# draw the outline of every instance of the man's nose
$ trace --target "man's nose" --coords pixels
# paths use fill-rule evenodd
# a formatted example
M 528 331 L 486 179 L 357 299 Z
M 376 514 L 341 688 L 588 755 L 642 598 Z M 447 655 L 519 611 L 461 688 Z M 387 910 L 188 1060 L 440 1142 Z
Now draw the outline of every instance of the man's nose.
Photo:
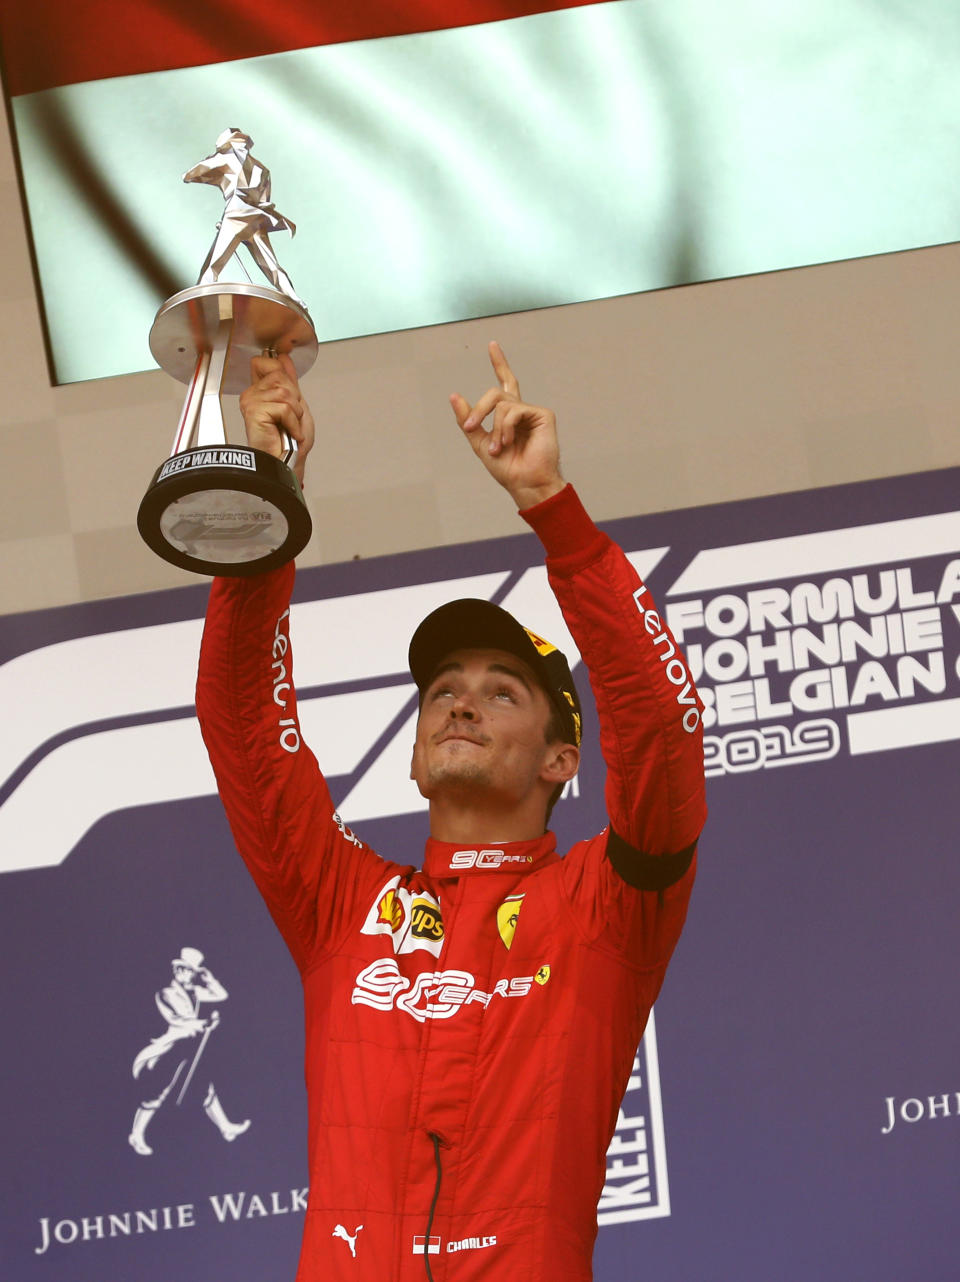
M 456 719 L 475 720 L 478 714 L 474 700 L 470 694 L 463 692 L 456 696 L 451 706 L 450 713 L 452 718 Z

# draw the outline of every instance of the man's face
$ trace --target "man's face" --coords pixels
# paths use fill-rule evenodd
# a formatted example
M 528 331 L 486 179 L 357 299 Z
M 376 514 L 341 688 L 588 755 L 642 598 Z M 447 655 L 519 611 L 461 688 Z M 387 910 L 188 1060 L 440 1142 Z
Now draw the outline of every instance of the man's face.
M 471 649 L 452 652 L 441 664 L 424 694 L 410 773 L 425 798 L 461 796 L 474 802 L 479 792 L 500 806 L 524 799 L 536 785 L 550 753 L 545 734 L 550 717 L 550 702 L 530 668 L 511 653 L 489 649 Z
M 191 987 L 195 973 L 192 968 L 184 966 L 174 966 L 174 978 L 184 987 Z

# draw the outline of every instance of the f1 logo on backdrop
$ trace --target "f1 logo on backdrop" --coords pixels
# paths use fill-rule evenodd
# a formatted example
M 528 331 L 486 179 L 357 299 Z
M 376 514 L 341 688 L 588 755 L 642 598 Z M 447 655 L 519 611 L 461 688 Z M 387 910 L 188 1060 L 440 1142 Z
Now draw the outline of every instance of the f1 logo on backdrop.
M 687 657 L 703 699 L 707 773 L 720 775 L 829 759 L 846 747 L 852 755 L 960 738 L 960 511 L 709 549 L 696 553 L 661 596 L 662 611 Z M 116 809 L 213 794 L 215 785 L 193 714 L 193 684 L 202 623 L 194 620 L 88 636 L 28 651 L 0 667 L 0 695 L 8 712 L 0 759 L 0 872 L 54 866 L 62 862 L 94 823 Z M 458 596 L 494 597 L 507 588 L 501 604 L 554 641 L 575 665 L 580 658 L 548 586 L 545 571 L 540 565 L 515 574 L 503 571 L 302 603 L 292 609 L 302 729 L 327 776 L 347 783 L 340 809 L 352 823 L 424 810 L 423 800 L 407 776 L 417 710 L 415 692 L 406 670 L 406 644 L 417 623 L 436 606 Z M 662 546 L 629 554 L 645 580 L 671 549 Z

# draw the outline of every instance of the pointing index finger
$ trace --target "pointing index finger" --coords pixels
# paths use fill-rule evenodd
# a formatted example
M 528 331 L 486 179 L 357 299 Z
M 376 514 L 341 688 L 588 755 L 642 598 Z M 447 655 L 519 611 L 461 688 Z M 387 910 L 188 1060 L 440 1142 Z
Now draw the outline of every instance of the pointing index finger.
M 520 398 L 520 391 L 517 379 L 510 366 L 500 345 L 495 341 L 491 341 L 488 348 L 492 366 L 495 374 L 504 392 L 518 399 Z

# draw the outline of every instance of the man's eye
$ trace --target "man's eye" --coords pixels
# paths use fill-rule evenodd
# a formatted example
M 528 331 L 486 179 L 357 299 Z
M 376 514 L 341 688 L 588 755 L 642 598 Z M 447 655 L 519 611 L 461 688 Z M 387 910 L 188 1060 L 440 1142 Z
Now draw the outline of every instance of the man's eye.
M 495 697 L 499 699 L 504 699 L 510 702 L 515 702 L 516 698 L 514 693 L 511 689 L 504 687 L 496 691 Z
M 442 686 L 434 689 L 434 690 L 431 694 L 431 700 L 452 694 L 452 690 L 447 686 Z

